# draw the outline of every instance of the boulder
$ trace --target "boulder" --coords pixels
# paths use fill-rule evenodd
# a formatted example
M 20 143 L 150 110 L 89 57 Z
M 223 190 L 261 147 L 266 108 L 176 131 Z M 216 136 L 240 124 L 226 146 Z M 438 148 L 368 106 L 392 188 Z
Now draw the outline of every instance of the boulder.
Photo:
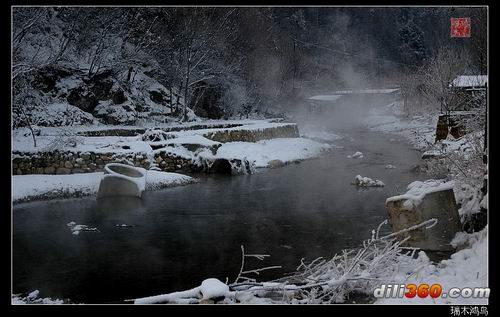
M 151 100 L 156 103 L 159 104 L 163 103 L 165 98 L 164 99 L 163 93 L 159 91 L 156 91 L 152 90 L 154 91 L 149 91 L 150 97 Z
M 272 160 L 268 162 L 268 167 L 272 168 L 283 167 L 285 165 L 283 161 L 276 159 L 274 160 Z
M 47 174 L 54 174 L 56 170 L 53 166 L 48 166 L 50 167 L 46 167 L 44 170 L 44 173 Z
M 59 168 L 57 168 L 56 173 L 58 175 L 71 174 L 71 170 L 67 168 L 61 167 Z
M 91 113 L 95 109 L 98 104 L 98 100 L 94 93 L 82 86 L 74 88 L 69 91 L 69 95 L 67 96 L 67 100 L 69 104 L 77 107 L 83 111 Z
M 112 96 L 112 100 L 114 104 L 120 104 L 124 103 L 127 99 L 124 94 L 124 91 L 120 89 L 116 90 L 118 91 L 113 92 Z
M 450 251 L 454 249 L 450 244 L 456 233 L 462 230 L 457 206 L 452 188 L 427 193 L 422 199 L 420 203 L 416 204 L 412 203 L 408 204 L 404 195 L 391 198 L 385 203 L 388 210 L 390 221 L 394 232 L 414 226 L 433 218 L 437 219 L 437 223 L 432 227 L 428 229 L 422 228 L 406 233 L 401 234 L 398 238 L 402 239 L 411 236 L 409 240 L 404 243 L 404 246 L 411 247 L 417 247 L 424 250 L 435 251 Z

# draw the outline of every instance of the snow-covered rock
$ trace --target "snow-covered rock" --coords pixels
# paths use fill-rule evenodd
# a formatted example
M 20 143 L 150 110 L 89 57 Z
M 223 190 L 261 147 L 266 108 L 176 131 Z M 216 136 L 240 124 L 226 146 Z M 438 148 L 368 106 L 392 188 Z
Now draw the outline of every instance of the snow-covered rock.
M 60 299 L 42 298 L 39 297 L 40 291 L 38 290 L 34 290 L 27 295 L 23 297 L 19 295 L 12 295 L 12 302 L 11 300 L 12 305 L 38 304 L 62 304 L 65 302 L 64 301 Z
M 361 176 L 362 175 L 357 175 L 353 184 L 360 187 L 382 187 L 386 185 L 381 181 L 379 180 L 374 180 L 370 178 Z
M 362 152 L 358 151 L 354 153 L 354 154 L 346 156 L 349 158 L 360 158 L 360 159 L 364 157 Z
M 411 210 L 420 204 L 427 194 L 444 190 L 453 189 L 454 182 L 443 179 L 437 180 L 432 179 L 424 181 L 417 181 L 410 183 L 407 187 L 408 191 L 404 194 L 387 198 L 386 203 L 393 201 L 404 200 L 403 207 L 407 210 Z
M 81 225 L 77 224 L 73 221 L 72 221 L 67 224 L 67 225 L 70 229 L 73 235 L 79 235 L 81 231 L 85 231 L 98 232 L 99 230 L 97 228 L 91 227 L 87 225 Z
M 269 161 L 275 160 L 279 160 L 285 163 L 294 161 L 314 158 L 318 156 L 325 150 L 331 149 L 330 145 L 321 143 L 303 138 L 276 138 L 278 139 L 263 140 L 256 142 L 235 142 L 225 143 L 217 150 L 217 154 L 213 158 L 233 159 L 234 158 L 241 159 L 245 158 L 246 160 L 255 162 L 255 167 L 268 167 Z M 210 156 L 212 154 L 207 151 L 204 155 Z
M 202 295 L 202 299 L 211 299 L 215 298 L 226 297 L 229 293 L 229 286 L 219 280 L 215 278 L 208 278 L 210 279 L 206 279 L 201 283 L 200 290 L 200 291 Z

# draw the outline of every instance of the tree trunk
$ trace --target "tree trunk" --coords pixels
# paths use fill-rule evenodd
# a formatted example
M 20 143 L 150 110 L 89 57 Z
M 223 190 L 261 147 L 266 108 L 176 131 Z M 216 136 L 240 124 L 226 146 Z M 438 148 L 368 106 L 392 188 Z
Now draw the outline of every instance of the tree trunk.
M 187 121 L 187 112 L 188 96 L 189 80 L 190 76 L 191 58 L 190 53 L 191 55 L 191 46 L 189 46 L 188 49 L 188 54 L 187 67 L 185 76 L 184 95 L 184 104 L 183 121 Z
M 127 78 L 127 82 L 130 82 L 131 76 L 133 69 L 133 68 L 131 65 L 128 70 Z
M 22 107 L 19 107 L 19 108 L 24 116 L 29 129 L 30 129 L 32 136 L 34 144 L 34 147 L 37 147 L 35 134 L 30 121 L 29 118 L 26 113 Z

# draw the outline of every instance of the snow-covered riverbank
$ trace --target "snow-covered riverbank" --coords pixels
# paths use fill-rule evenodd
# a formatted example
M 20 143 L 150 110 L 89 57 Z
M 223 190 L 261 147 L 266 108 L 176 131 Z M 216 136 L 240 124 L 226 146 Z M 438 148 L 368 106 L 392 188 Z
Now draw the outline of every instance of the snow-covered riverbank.
M 488 226 L 481 231 L 470 234 L 459 232 L 451 244 L 458 249 L 449 259 L 434 263 L 423 252 L 415 262 L 421 261 L 419 270 L 411 272 L 402 270 L 395 275 L 391 282 L 395 284 L 404 284 L 413 283 L 417 285 L 424 283 L 431 285 L 438 282 L 446 292 L 453 287 L 465 288 L 488 287 Z M 401 108 L 402 104 L 394 103 L 382 108 L 372 109 L 365 121 L 371 130 L 402 135 L 417 149 L 421 151 L 436 151 L 434 142 L 438 113 L 426 113 L 404 118 Z M 479 212 L 480 205 L 488 206 L 487 196 L 482 200 L 477 197 L 478 191 L 468 184 L 457 174 L 458 179 L 453 187 L 457 201 L 460 205 L 459 213 L 462 217 Z M 394 299 L 380 299 L 375 302 L 379 304 L 440 304 L 481 305 L 488 304 L 488 299 L 458 297 L 458 298 L 404 298 Z M 456 140 L 452 138 L 440 142 L 447 147 L 438 151 L 441 153 L 453 153 L 458 157 L 464 160 L 469 160 L 470 140 L 468 135 Z M 432 161 L 427 163 L 431 168 L 440 162 Z
M 325 270 L 327 260 L 319 259 L 307 264 L 301 263 L 306 273 L 323 281 L 323 291 L 327 294 L 329 290 L 334 294 L 340 284 L 349 289 L 355 289 L 359 292 L 372 297 L 375 285 L 386 284 L 441 284 L 444 293 L 455 287 L 462 288 L 488 287 L 488 226 L 481 231 L 470 234 L 463 232 L 458 233 L 451 243 L 457 250 L 447 259 L 434 263 L 423 250 L 415 258 L 406 255 L 406 251 L 394 249 L 394 252 L 382 253 L 375 259 L 368 258 L 369 262 L 365 263 L 369 268 L 365 271 L 343 275 L 340 268 Z M 417 149 L 423 151 L 434 143 L 437 114 L 430 114 L 415 116 L 405 119 L 397 109 L 398 105 L 392 104 L 383 109 L 373 109 L 366 119 L 369 129 L 403 136 Z M 288 283 L 277 283 L 261 282 L 247 287 L 242 292 L 241 286 L 231 285 L 216 303 L 271 304 L 294 303 L 332 303 L 332 298 L 327 296 L 325 301 L 312 300 L 315 296 L 305 291 L 303 287 Z M 463 305 L 488 305 L 488 298 L 443 297 L 434 299 L 429 296 L 425 298 L 402 298 L 390 299 L 384 298 L 375 300 L 375 304 L 440 304 Z M 136 300 L 136 303 L 198 303 L 203 296 L 199 291 L 201 286 L 195 289 Z M 469 213 L 478 208 L 477 204 L 466 204 L 460 188 L 454 188 L 457 201 L 461 204 L 460 215 Z M 388 265 L 378 275 L 372 273 L 378 262 L 388 257 L 395 259 L 392 263 L 394 270 Z M 359 254 L 363 254 L 363 249 L 346 250 L 357 256 L 351 259 L 354 263 Z M 463 140 L 447 140 L 448 144 L 463 143 Z M 343 302 L 342 296 L 339 292 L 339 296 L 333 302 Z M 363 287 L 355 284 L 366 280 Z
M 14 203 L 33 200 L 69 197 L 77 197 L 97 194 L 103 172 L 97 172 L 95 173 L 87 173 L 67 175 L 16 175 L 12 177 L 12 200 Z M 195 182 L 195 179 L 189 176 L 180 174 L 155 171 L 147 171 L 146 178 L 146 190 L 150 190 L 168 187 L 184 185 Z

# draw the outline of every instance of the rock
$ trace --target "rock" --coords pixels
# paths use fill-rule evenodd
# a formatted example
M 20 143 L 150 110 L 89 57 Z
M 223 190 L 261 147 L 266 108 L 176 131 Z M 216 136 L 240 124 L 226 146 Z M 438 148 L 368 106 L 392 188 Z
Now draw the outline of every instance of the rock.
M 81 158 L 86 161 L 90 160 L 91 156 L 91 154 L 87 152 L 81 154 Z
M 77 158 L 75 161 L 77 164 L 82 165 L 84 164 L 84 159 L 82 158 Z
M 120 90 L 115 91 L 112 96 L 112 100 L 114 104 L 120 104 L 124 103 L 127 99 L 124 94 L 123 90 L 119 89 Z
M 75 106 L 84 111 L 91 113 L 95 109 L 98 104 L 98 100 L 94 93 L 90 91 L 84 86 L 80 86 L 70 90 L 69 94 L 66 98 L 69 104 Z
M 210 299 L 215 301 L 215 299 L 222 299 L 229 294 L 229 286 L 219 280 L 215 278 L 210 278 L 203 281 L 200 287 L 200 291 L 202 295 L 202 299 L 206 300 Z
M 68 169 L 69 169 L 73 168 L 73 164 L 71 162 L 67 161 L 64 163 L 64 167 Z
M 57 169 L 56 172 L 57 175 L 71 174 L 71 170 L 67 168 L 61 167 Z
M 436 135 L 435 142 L 437 142 L 441 140 L 446 139 L 447 136 L 449 131 L 448 132 L 448 127 L 447 120 L 446 116 L 443 115 L 439 117 L 436 128 Z
M 215 304 L 215 301 L 210 299 L 201 299 L 199 303 L 200 304 Z
M 268 167 L 272 168 L 283 167 L 285 165 L 283 161 L 276 159 L 274 160 L 272 160 L 268 162 Z
M 84 170 L 79 168 L 76 168 L 71 171 L 74 173 L 85 173 L 85 171 Z
M 63 78 L 70 76 L 71 72 L 61 67 L 51 65 L 47 66 L 41 68 L 35 72 L 34 81 L 34 87 L 46 93 L 53 91 L 55 88 L 57 81 Z
M 429 193 L 425 195 L 420 204 L 417 205 L 411 204 L 412 208 L 407 208 L 406 199 L 392 200 L 386 203 L 392 227 L 394 232 L 416 225 L 433 218 L 437 219 L 437 224 L 428 229 L 420 228 L 409 233 L 401 234 L 398 238 L 402 239 L 410 235 L 410 239 L 404 243 L 404 246 L 420 248 L 424 250 L 441 251 L 450 251 L 454 249 L 450 244 L 456 233 L 462 231 L 458 210 L 454 194 L 453 189 L 447 189 Z
M 150 99 L 154 102 L 158 104 L 160 104 L 164 101 L 164 97 L 162 93 L 158 91 L 149 91 L 150 97 Z

